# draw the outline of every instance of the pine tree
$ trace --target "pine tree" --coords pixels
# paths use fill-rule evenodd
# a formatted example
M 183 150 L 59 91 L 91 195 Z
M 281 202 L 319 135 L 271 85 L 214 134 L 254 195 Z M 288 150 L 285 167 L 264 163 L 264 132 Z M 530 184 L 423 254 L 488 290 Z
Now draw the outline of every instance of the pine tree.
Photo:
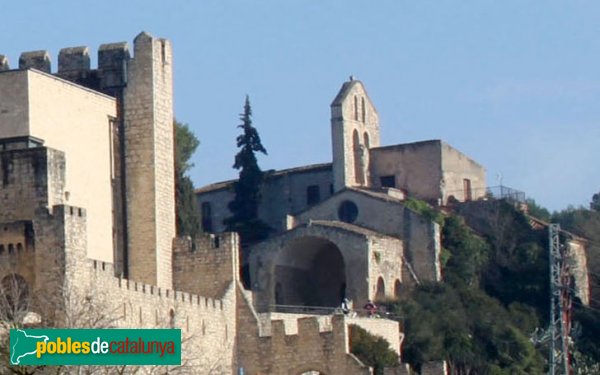
M 237 147 L 241 150 L 236 154 L 233 168 L 240 170 L 238 181 L 234 184 L 235 198 L 228 206 L 233 215 L 223 221 L 228 230 L 239 233 L 243 246 L 259 241 L 267 237 L 270 228 L 257 217 L 261 198 L 260 192 L 263 180 L 263 173 L 258 165 L 256 153 L 260 152 L 266 155 L 267 151 L 262 144 L 257 130 L 252 125 L 252 112 L 249 99 L 246 95 L 244 111 L 240 116 L 241 124 L 237 126 L 242 129 L 242 133 L 237 138 Z

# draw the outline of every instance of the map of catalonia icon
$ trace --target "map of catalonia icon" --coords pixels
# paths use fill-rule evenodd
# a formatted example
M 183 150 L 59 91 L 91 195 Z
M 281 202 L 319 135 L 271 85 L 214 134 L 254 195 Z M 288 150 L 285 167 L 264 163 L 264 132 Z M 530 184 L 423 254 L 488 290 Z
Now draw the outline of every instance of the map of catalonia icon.
M 10 361 L 12 365 L 20 365 L 23 358 L 29 356 L 36 356 L 37 350 L 37 343 L 41 341 L 45 343 L 49 340 L 49 337 L 44 335 L 37 336 L 31 335 L 20 329 L 11 330 L 10 341 Z

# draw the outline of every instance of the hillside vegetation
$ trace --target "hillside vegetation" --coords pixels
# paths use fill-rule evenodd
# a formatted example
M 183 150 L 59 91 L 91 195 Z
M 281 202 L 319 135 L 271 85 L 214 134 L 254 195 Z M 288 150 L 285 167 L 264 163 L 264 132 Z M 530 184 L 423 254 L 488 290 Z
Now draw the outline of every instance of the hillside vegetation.
M 427 361 L 446 360 L 454 374 L 544 374 L 547 370 L 548 344 L 537 339 L 548 325 L 549 307 L 549 291 L 547 231 L 532 229 L 528 217 L 504 201 L 485 201 L 462 205 L 442 220 L 443 271 L 444 283 L 424 283 L 418 286 L 405 298 L 388 304 L 388 309 L 395 315 L 403 316 L 406 337 L 404 341 L 403 359 L 418 370 Z M 574 364 L 578 374 L 599 374 L 600 357 L 600 312 L 598 304 L 599 268 L 600 212 L 581 208 L 555 213 L 552 219 L 571 232 L 589 239 L 588 254 L 592 293 L 592 305 L 587 307 L 574 300 L 573 344 Z M 534 210 L 541 209 L 534 205 Z

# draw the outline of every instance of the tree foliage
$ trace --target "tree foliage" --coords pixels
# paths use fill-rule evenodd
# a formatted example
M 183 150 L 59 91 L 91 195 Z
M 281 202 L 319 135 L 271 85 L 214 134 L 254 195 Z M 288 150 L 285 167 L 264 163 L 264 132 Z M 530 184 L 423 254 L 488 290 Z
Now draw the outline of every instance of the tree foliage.
M 385 367 L 395 367 L 398 363 L 398 355 L 390 347 L 388 342 L 382 337 L 373 335 L 357 325 L 350 325 L 350 351 L 360 359 L 365 364 L 374 368 L 374 374 L 378 375 L 383 373 Z
M 174 120 L 175 138 L 175 179 L 176 201 L 176 220 L 177 236 L 187 235 L 195 239 L 200 229 L 200 220 L 195 196 L 193 183 L 187 173 L 194 165 L 189 161 L 199 145 L 199 141 L 186 124 Z
M 246 245 L 264 239 L 268 234 L 269 228 L 258 216 L 258 211 L 261 199 L 261 189 L 263 181 L 263 173 L 257 162 L 256 153 L 260 152 L 266 155 L 267 151 L 262 144 L 257 130 L 252 124 L 252 110 L 248 96 L 246 96 L 244 110 L 240 116 L 241 124 L 237 126 L 243 131 L 237 138 L 237 146 L 239 150 L 235 157 L 233 168 L 239 170 L 239 179 L 234 183 L 235 199 L 227 206 L 233 215 L 224 221 L 228 231 L 238 232 L 241 238 L 242 244 Z
M 470 228 L 465 224 L 463 219 L 457 216 L 449 216 L 445 221 L 442 232 L 442 236 L 444 248 L 448 253 L 449 258 L 446 264 L 444 277 L 446 281 L 454 285 L 477 285 L 482 267 L 488 259 L 489 255 L 489 248 L 486 242 L 478 236 L 474 234 Z

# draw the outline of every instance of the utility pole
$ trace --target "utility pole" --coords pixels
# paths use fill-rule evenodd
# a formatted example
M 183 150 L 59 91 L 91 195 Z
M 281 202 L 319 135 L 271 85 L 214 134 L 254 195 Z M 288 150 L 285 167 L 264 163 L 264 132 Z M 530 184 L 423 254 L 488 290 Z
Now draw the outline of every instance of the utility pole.
M 549 365 L 549 375 L 570 375 L 570 368 L 568 346 L 568 339 L 570 328 L 570 294 L 569 290 L 570 277 L 565 248 L 560 242 L 560 224 L 549 224 L 549 253 L 551 302 L 550 307 L 550 342 Z

